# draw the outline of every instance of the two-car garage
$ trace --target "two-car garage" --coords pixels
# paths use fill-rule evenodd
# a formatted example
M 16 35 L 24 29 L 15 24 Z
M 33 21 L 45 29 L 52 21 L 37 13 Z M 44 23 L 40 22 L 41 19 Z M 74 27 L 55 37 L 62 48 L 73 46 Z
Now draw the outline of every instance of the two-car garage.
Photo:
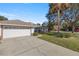
M 3 38 L 9 38 L 16 37 L 27 36 L 31 36 L 31 35 L 34 31 L 34 27 L 33 23 L 20 21 L 18 20 L 8 20 L 6 21 L 1 21 L 0 24 L 0 34 L 1 32 L 0 36 Z M 2 27 L 1 28 L 1 26 L 2 26 Z
M 20 36 L 31 36 L 31 33 L 33 33 L 33 30 L 32 29 L 5 29 L 3 30 L 3 38 L 21 37 Z M 32 32 L 31 32 L 32 31 Z

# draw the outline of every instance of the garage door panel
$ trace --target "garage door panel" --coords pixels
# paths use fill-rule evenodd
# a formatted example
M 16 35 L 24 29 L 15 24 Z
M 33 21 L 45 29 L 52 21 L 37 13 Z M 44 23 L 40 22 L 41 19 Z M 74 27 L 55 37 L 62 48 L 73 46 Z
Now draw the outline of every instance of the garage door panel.
M 30 30 L 31 29 L 4 29 L 3 36 L 3 38 L 9 38 L 22 36 L 30 36 L 31 35 Z

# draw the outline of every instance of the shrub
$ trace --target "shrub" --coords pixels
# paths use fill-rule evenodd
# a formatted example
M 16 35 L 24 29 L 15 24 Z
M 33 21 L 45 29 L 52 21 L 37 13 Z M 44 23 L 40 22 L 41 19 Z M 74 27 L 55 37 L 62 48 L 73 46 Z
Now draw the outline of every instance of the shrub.
M 55 35 L 59 33 L 55 32 L 49 32 L 46 34 L 51 35 Z
M 73 36 L 69 33 L 63 33 L 63 37 L 66 38 L 72 37 Z
M 60 37 L 61 37 L 62 39 L 63 35 L 62 33 L 58 33 L 55 35 L 53 36 Z
M 45 32 L 38 32 L 41 34 L 45 34 Z
M 39 34 L 36 32 L 35 32 L 31 35 L 36 36 Z
M 46 34 L 50 35 L 62 38 L 68 38 L 73 36 L 75 35 L 71 33 L 67 33 L 59 32 L 60 33 L 56 32 L 50 32 Z

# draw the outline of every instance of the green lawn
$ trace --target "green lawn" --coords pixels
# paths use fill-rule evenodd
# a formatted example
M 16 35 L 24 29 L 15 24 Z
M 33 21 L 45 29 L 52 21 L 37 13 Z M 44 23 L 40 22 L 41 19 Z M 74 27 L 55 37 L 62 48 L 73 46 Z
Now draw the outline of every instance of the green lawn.
M 38 37 L 44 40 L 48 41 L 52 43 L 54 43 L 61 46 L 68 48 L 72 50 L 77 51 L 79 52 L 79 37 L 77 37 L 78 35 L 77 36 L 73 36 L 68 38 L 63 38 L 54 36 L 52 35 L 44 34 L 40 37 Z

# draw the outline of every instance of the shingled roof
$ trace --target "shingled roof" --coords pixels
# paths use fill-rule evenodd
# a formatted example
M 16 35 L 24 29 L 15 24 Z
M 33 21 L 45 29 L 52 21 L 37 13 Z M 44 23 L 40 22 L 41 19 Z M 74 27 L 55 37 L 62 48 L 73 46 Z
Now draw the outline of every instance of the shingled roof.
M 35 24 L 31 22 L 26 22 L 19 20 L 3 20 L 5 21 L 0 21 L 0 25 L 5 25 L 18 26 L 23 26 L 32 27 L 36 27 L 36 24 Z

